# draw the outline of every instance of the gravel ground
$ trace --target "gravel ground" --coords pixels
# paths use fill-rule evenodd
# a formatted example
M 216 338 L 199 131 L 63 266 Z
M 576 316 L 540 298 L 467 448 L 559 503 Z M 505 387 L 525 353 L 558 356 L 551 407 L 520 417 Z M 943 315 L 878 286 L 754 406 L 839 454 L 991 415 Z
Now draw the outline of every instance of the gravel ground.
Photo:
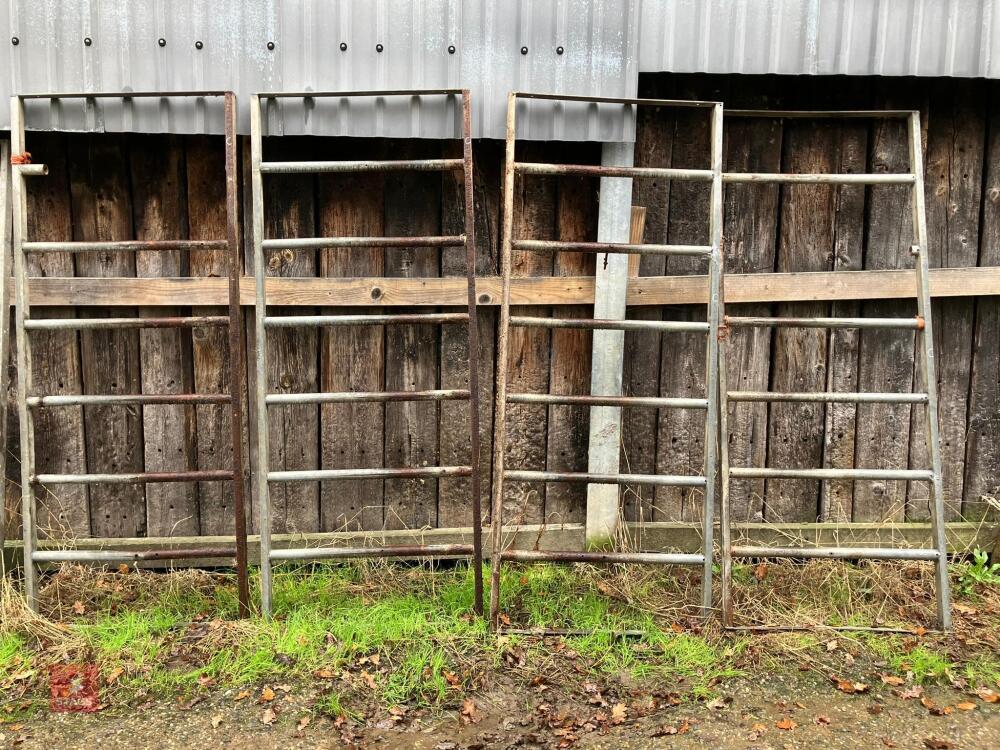
M 1000 747 L 1000 707 L 951 688 L 929 688 L 923 693 L 933 704 L 899 697 L 888 685 L 873 685 L 863 694 L 845 694 L 818 676 L 809 673 L 728 680 L 717 688 L 717 698 L 708 702 L 677 702 L 665 691 L 660 698 L 646 694 L 619 699 L 620 705 L 603 705 L 584 689 L 557 694 L 532 688 L 497 688 L 475 699 L 475 708 L 434 713 L 416 710 L 372 717 L 362 724 L 319 716 L 310 710 L 319 695 L 308 685 L 277 686 L 274 701 L 258 703 L 259 691 L 241 699 L 232 691 L 218 691 L 193 705 L 163 701 L 129 709 L 109 709 L 97 714 L 55 714 L 23 723 L 0 725 L 0 748 L 78 750 L 141 750 L 238 750 L 354 748 L 411 748 L 423 750 L 505 750 L 566 747 L 588 750 L 645 750 L 653 748 L 717 748 L 721 750 L 790 750 L 805 748 L 877 750 L 882 748 L 988 750 Z M 975 709 L 959 710 L 958 703 L 975 704 Z

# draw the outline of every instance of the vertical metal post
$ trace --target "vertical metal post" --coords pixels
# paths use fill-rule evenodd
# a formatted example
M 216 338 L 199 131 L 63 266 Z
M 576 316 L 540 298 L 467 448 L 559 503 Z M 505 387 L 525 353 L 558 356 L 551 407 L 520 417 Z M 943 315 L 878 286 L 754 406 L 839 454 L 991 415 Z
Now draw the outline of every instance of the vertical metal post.
M 15 330 L 17 349 L 17 393 L 20 439 L 20 447 L 24 584 L 27 604 L 31 610 L 38 611 L 38 583 L 34 557 L 37 544 L 36 509 L 33 481 L 34 470 L 34 428 L 32 415 L 27 405 L 27 398 L 32 388 L 30 343 L 23 323 L 29 316 L 26 261 L 23 246 L 27 230 L 27 212 L 23 164 L 12 164 L 13 244 L 16 306 L 15 313 Z M 11 154 L 23 154 L 25 145 L 23 101 L 18 97 L 11 97 Z
M 621 445 L 621 406 L 595 406 L 590 408 L 588 451 L 588 472 L 604 474 L 617 473 L 619 469 Z M 633 179 L 620 177 L 601 177 L 597 242 L 627 243 L 630 235 L 631 203 Z M 621 396 L 624 355 L 624 330 L 595 330 L 592 335 L 592 350 L 591 395 Z M 594 319 L 624 319 L 626 315 L 626 292 L 628 276 L 628 255 L 608 253 L 598 261 L 595 279 Z M 586 547 L 591 550 L 608 548 L 613 545 L 618 528 L 620 487 L 612 484 L 589 484 L 587 488 Z M 634 143 L 605 143 L 602 147 L 602 166 L 619 166 L 632 167 L 634 162 Z
M 474 611 L 482 617 L 484 605 L 483 600 L 481 478 L 480 468 L 481 464 L 480 435 L 479 340 L 477 307 L 475 219 L 471 100 L 470 91 L 466 88 L 462 93 L 463 132 L 464 224 L 467 273 L 469 372 L 470 400 L 469 404 L 470 448 L 472 511 L 474 586 Z
M 502 540 L 502 529 L 503 481 L 506 435 L 506 401 L 508 370 L 508 338 L 510 323 L 510 284 L 512 257 L 513 207 L 514 200 L 516 117 L 516 95 L 510 91 L 507 106 L 505 160 L 503 179 L 503 218 L 500 267 L 502 289 L 497 344 L 495 412 L 491 522 L 491 559 L 490 626 L 495 629 L 499 626 L 499 604 Z
M 11 221 L 10 190 L 11 181 L 10 168 L 10 151 L 9 144 L 0 144 L 0 283 L 0 340 L 0 410 L 0 578 L 6 574 L 6 566 L 4 553 L 6 525 L 6 476 L 7 402 L 5 397 L 8 383 L 8 371 L 7 362 L 10 349 L 9 333 L 10 313 L 7 295 L 10 267 L 9 260 L 11 249 L 10 225 Z
M 247 537 L 244 480 L 243 445 L 243 389 L 244 353 L 242 311 L 240 296 L 240 280 L 241 276 L 237 176 L 236 98 L 232 92 L 224 96 L 225 110 L 226 211 L 229 278 L 229 295 L 230 399 L 234 513 L 234 526 L 239 608 L 240 617 L 248 617 L 250 609 L 247 555 Z
M 923 319 L 923 325 L 918 331 L 922 352 L 922 372 L 927 399 L 926 439 L 933 477 L 931 483 L 932 514 L 931 519 L 934 545 L 938 553 L 936 564 L 938 626 L 943 631 L 951 628 L 950 595 L 946 539 L 944 527 L 944 496 L 941 459 L 936 366 L 934 348 L 927 250 L 927 232 L 924 187 L 924 175 L 919 112 L 913 111 L 908 120 L 910 170 L 915 179 L 911 191 L 916 262 L 918 315 Z
M 721 339 L 718 354 L 719 436 L 721 474 L 720 521 L 721 582 L 721 602 L 723 627 L 733 626 L 732 585 L 732 544 L 730 496 L 730 470 L 728 412 L 728 369 L 725 343 L 728 333 L 727 329 L 723 328 L 718 332 Z M 724 299 L 724 293 L 720 292 L 720 299 Z
M 266 315 L 265 264 L 262 244 L 264 227 L 263 220 L 263 193 L 261 169 L 262 151 L 262 131 L 260 97 L 253 95 L 250 101 L 251 137 L 252 232 L 254 256 L 255 294 L 255 371 L 256 375 L 255 392 L 255 410 L 257 425 L 257 467 L 258 515 L 260 546 L 261 613 L 270 617 L 271 611 L 270 508 L 268 488 L 269 458 L 268 416 L 266 402 L 267 383 L 265 319 Z
M 721 316 L 721 280 L 723 271 L 722 244 L 722 212 L 723 190 L 722 175 L 723 105 L 718 103 L 713 106 L 711 126 L 711 166 L 713 173 L 711 192 L 709 227 L 711 251 L 709 277 L 709 300 L 707 312 L 709 327 L 706 356 L 706 393 L 708 404 L 706 415 L 704 461 L 704 475 L 706 480 L 703 509 L 704 559 L 703 568 L 702 615 L 707 618 L 712 607 L 713 522 L 718 442 L 719 438 L 719 395 L 718 391 L 719 339 Z

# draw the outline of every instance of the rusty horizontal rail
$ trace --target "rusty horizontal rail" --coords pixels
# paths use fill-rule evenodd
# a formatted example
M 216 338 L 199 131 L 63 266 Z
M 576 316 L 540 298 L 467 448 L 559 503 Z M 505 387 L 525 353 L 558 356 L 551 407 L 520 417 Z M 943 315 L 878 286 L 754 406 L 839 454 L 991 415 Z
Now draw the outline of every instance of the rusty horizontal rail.
M 759 118 L 792 119 L 796 118 L 817 119 L 906 119 L 913 115 L 914 110 L 845 110 L 841 111 L 831 110 L 778 110 L 756 109 L 726 109 L 725 114 L 726 118 Z
M 441 88 L 437 89 L 415 89 L 340 91 L 303 91 L 281 92 L 268 92 L 254 94 L 261 99 L 310 98 L 360 98 L 371 97 L 376 98 L 398 96 L 463 96 L 467 91 L 460 88 Z
M 621 485 L 632 484 L 666 486 L 680 486 L 703 487 L 707 484 L 704 476 L 639 474 L 609 474 L 585 472 L 561 472 L 534 470 L 505 470 L 503 474 L 504 480 L 519 481 L 574 482 L 597 484 L 614 484 Z
M 464 169 L 464 159 L 422 159 L 418 160 L 370 161 L 261 161 L 259 171 L 263 174 L 349 173 L 360 173 L 406 171 L 448 171 Z
M 72 562 L 119 562 L 196 559 L 227 559 L 236 557 L 236 547 L 197 547 L 178 549 L 158 549 L 138 551 L 110 550 L 41 550 L 32 553 L 32 560 L 37 563 Z
M 848 469 L 800 469 L 778 468 L 732 467 L 729 474 L 734 478 L 795 479 L 836 480 L 850 480 L 854 481 L 883 480 L 932 481 L 934 476 L 932 471 L 925 470 L 869 469 L 862 468 Z
M 468 400 L 471 394 L 468 389 L 462 390 L 398 391 L 392 392 L 327 392 L 305 393 L 277 393 L 267 394 L 265 401 L 268 405 L 290 404 L 338 403 L 377 402 L 440 401 L 453 400 Z
M 262 240 L 262 249 L 267 250 L 290 250 L 336 248 L 414 248 L 437 247 L 461 247 L 465 245 L 466 239 L 464 235 L 452 236 L 376 237 L 322 237 L 275 239 Z
M 729 172 L 722 175 L 723 182 L 732 184 L 743 183 L 793 184 L 835 185 L 840 184 L 867 185 L 912 185 L 916 178 L 912 173 L 846 173 L 842 174 L 824 173 L 799 174 L 791 173 L 751 173 Z
M 597 564 L 606 563 L 626 563 L 676 565 L 700 565 L 704 563 L 704 555 L 692 553 L 624 552 L 544 551 L 540 550 L 506 550 L 501 553 L 502 561 L 589 563 Z
M 928 400 L 928 394 L 924 393 L 831 392 L 783 392 L 729 391 L 726 396 L 730 401 L 739 402 L 814 402 L 837 403 L 884 403 L 895 404 L 914 403 L 925 404 Z
M 228 249 L 228 242 L 224 240 L 130 240 L 126 241 L 92 241 L 82 242 L 34 241 L 22 243 L 23 252 L 30 253 L 62 252 L 71 253 L 108 252 L 158 252 L 181 251 L 223 251 Z
M 273 549 L 270 553 L 270 560 L 352 559 L 361 558 L 374 558 L 461 557 L 472 556 L 475 550 L 473 544 L 440 544 L 436 545 L 406 545 L 386 547 L 326 547 Z
M 109 474 L 103 473 L 81 474 L 38 474 L 32 477 L 32 483 L 41 485 L 62 484 L 144 484 L 233 480 L 233 472 L 229 470 L 203 470 L 201 471 L 156 472 Z
M 385 479 L 424 479 L 471 476 L 472 471 L 470 466 L 436 466 L 430 467 L 334 469 L 330 470 L 306 470 L 272 471 L 268 472 L 267 479 L 274 482 Z
M 696 245 L 662 244 L 644 244 L 534 240 L 522 239 L 511 241 L 512 249 L 519 250 L 545 252 L 574 252 L 603 254 L 607 253 L 676 256 L 709 256 L 712 251 L 712 246 Z
M 74 318 L 24 319 L 25 330 L 92 330 L 115 329 L 151 329 L 197 327 L 220 327 L 229 325 L 229 316 L 188 316 L 184 317 L 115 318 Z
M 832 318 L 826 317 L 809 318 L 793 317 L 751 317 L 725 316 L 724 321 L 725 325 L 733 327 L 788 327 L 813 328 L 905 329 L 922 330 L 924 326 L 924 319 L 919 316 L 908 318 L 879 318 L 845 317 Z
M 855 547 L 814 547 L 798 548 L 790 547 L 734 546 L 731 555 L 739 557 L 827 559 L 910 560 L 935 561 L 939 559 L 940 553 L 935 549 L 877 548 Z
M 600 165 L 560 164 L 533 162 L 514 162 L 514 168 L 517 173 L 528 175 L 567 176 L 619 177 L 639 179 L 657 178 L 681 181 L 690 181 L 711 182 L 714 174 L 713 170 L 701 169 L 604 166 Z
M 444 324 L 468 322 L 469 317 L 468 313 L 408 313 L 402 314 L 354 315 L 271 316 L 264 317 L 264 326 L 269 327 L 310 327 L 362 325 L 407 324 Z
M 709 330 L 709 324 L 700 322 L 647 320 L 606 319 L 510 316 L 510 326 L 527 327 L 564 328 L 606 330 L 650 330 L 670 332 L 699 332 L 704 333 Z
M 53 407 L 103 405 L 151 405 L 226 404 L 231 402 L 232 398 L 229 394 L 149 394 L 123 395 L 72 394 L 64 395 L 31 396 L 27 398 L 27 406 L 32 407 Z
M 656 99 L 642 98 L 628 98 L 544 93 L 513 91 L 510 95 L 518 99 L 580 102 L 590 104 L 615 104 L 657 107 L 699 109 L 713 109 L 720 103 L 713 101 Z
M 111 98 L 122 99 L 145 98 L 217 98 L 231 96 L 234 92 L 225 90 L 199 90 L 197 91 L 132 91 L 110 92 L 70 92 L 36 93 L 19 94 L 18 98 L 22 100 L 57 99 L 100 99 Z
M 525 393 L 507 394 L 506 403 L 575 405 L 586 406 L 607 406 L 694 409 L 708 409 L 708 399 L 672 397 L 603 396 L 589 395 L 569 395 Z

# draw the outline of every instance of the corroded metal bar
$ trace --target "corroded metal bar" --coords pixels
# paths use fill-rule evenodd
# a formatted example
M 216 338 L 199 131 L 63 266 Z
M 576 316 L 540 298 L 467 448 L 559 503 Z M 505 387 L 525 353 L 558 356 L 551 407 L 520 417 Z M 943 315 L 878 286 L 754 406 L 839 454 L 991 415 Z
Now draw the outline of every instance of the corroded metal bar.
M 604 254 L 609 253 L 675 256 L 707 256 L 711 254 L 712 247 L 699 245 L 613 243 L 601 242 L 583 242 L 532 240 L 513 240 L 512 247 L 517 250 L 553 252 L 576 252 Z
M 351 559 L 364 558 L 409 558 L 432 557 L 464 557 L 474 555 L 474 544 L 440 544 L 438 545 L 412 545 L 362 548 L 340 547 L 288 548 L 273 550 L 270 555 L 271 560 Z
M 719 103 L 711 101 L 654 99 L 644 98 L 628 98 L 576 95 L 572 95 L 553 93 L 541 93 L 516 91 L 510 93 L 515 99 L 523 99 L 565 101 L 572 101 L 596 104 L 612 104 L 633 105 L 675 108 L 706 108 L 713 107 Z
M 739 173 L 729 172 L 723 174 L 723 181 L 727 183 L 809 184 L 820 185 L 841 184 L 864 185 L 912 185 L 915 180 L 914 175 L 909 173 L 847 173 L 843 174 L 821 173 L 806 174 L 778 173 Z
M 437 247 L 463 247 L 467 241 L 464 235 L 450 236 L 434 236 L 388 237 L 323 237 L 270 239 L 262 240 L 263 250 L 344 248 L 414 248 Z
M 438 89 L 414 89 L 380 90 L 338 91 L 311 91 L 271 92 L 259 93 L 254 96 L 263 99 L 301 98 L 307 99 L 318 98 L 349 98 L 403 96 L 431 96 L 440 95 L 459 96 L 464 93 L 464 89 L 452 88 L 442 88 Z
M 35 552 L 32 556 L 32 560 L 37 563 L 68 562 L 120 562 L 166 560 L 229 558 L 236 558 L 237 548 L 233 547 L 198 547 L 179 549 L 157 549 L 131 552 L 123 550 L 43 550 Z
M 939 555 L 935 549 L 876 548 L 856 547 L 810 547 L 802 548 L 788 547 L 736 546 L 731 549 L 734 557 L 828 559 L 912 560 L 924 560 L 935 561 Z
M 38 474 L 31 478 L 33 483 L 41 485 L 60 484 L 133 484 L 220 481 L 233 479 L 233 472 L 229 470 L 205 470 L 201 471 L 165 472 L 153 472 L 110 474 L 93 473 L 89 474 Z
M 181 317 L 119 318 L 105 318 L 29 319 L 24 321 L 25 330 L 85 330 L 108 329 L 150 329 L 196 327 L 219 327 L 229 325 L 229 316 L 187 316 Z
M 601 552 L 522 550 L 504 550 L 501 555 L 503 561 L 587 563 L 599 564 L 606 563 L 625 563 L 675 565 L 702 565 L 705 559 L 703 554 L 685 553 L 633 552 Z
M 503 472 L 505 480 L 518 481 L 579 482 L 597 484 L 636 484 L 666 486 L 681 486 L 704 487 L 706 483 L 705 477 L 693 475 L 614 474 L 603 474 L 587 472 L 563 472 L 528 470 L 508 470 Z
M 777 392 L 731 391 L 727 393 L 729 401 L 740 402 L 813 402 L 836 403 L 888 403 L 892 404 L 915 403 L 927 403 L 929 396 L 925 393 L 823 392 Z
M 811 328 L 848 328 L 871 329 L 908 329 L 921 330 L 925 324 L 924 318 L 920 316 L 909 318 L 876 318 L 846 317 L 830 318 L 820 317 L 812 318 L 790 317 L 754 317 L 726 316 L 724 325 L 732 327 L 788 327 Z
M 368 392 L 278 393 L 267 394 L 265 401 L 268 405 L 287 404 L 337 403 L 380 402 L 433 401 L 458 400 L 469 400 L 470 390 L 429 390 L 427 391 Z
M 352 325 L 418 324 L 439 324 L 466 323 L 469 318 L 468 313 L 430 313 L 418 314 L 407 314 L 343 315 L 284 316 L 266 316 L 262 323 L 267 327 L 314 327 Z
M 846 110 L 842 111 L 828 110 L 777 110 L 755 109 L 726 109 L 726 117 L 791 119 L 795 118 L 818 119 L 904 119 L 911 117 L 913 110 Z
M 670 397 L 597 396 L 589 395 L 572 395 L 521 393 L 507 395 L 506 403 L 578 405 L 583 406 L 610 406 L 631 407 L 708 409 L 708 399 Z
M 470 476 L 472 471 L 470 466 L 435 466 L 429 467 L 380 468 L 357 468 L 351 469 L 317 470 L 273 471 L 267 473 L 267 480 L 277 482 L 342 480 L 347 479 L 414 479 Z
M 709 323 L 677 321 L 643 320 L 628 320 L 572 318 L 536 317 L 513 316 L 509 319 L 510 325 L 521 327 L 567 328 L 603 330 L 650 330 L 674 332 L 707 332 L 709 328 Z
M 730 475 L 734 478 L 798 479 L 833 480 L 853 480 L 857 481 L 878 480 L 932 481 L 934 472 L 923 470 L 879 469 L 854 468 L 850 469 L 799 469 L 777 468 L 731 467 Z
M 61 252 L 76 253 L 99 252 L 149 252 L 230 250 L 227 240 L 129 240 L 123 241 L 54 242 L 36 241 L 23 243 L 23 252 Z
M 464 165 L 464 159 L 424 159 L 420 160 L 370 161 L 281 161 L 261 162 L 260 171 L 265 174 L 339 173 L 391 172 L 396 171 L 448 171 L 462 169 Z
M 708 182 L 712 180 L 713 174 L 712 170 L 694 169 L 638 167 L 622 167 L 597 165 L 559 164 L 532 162 L 516 162 L 513 167 L 517 173 L 531 175 L 564 176 L 570 175 L 600 177 L 625 177 L 637 179 L 650 178 L 657 178 L 682 181 L 697 181 Z
M 55 407 L 105 405 L 173 405 L 196 404 L 222 404 L 232 401 L 228 394 L 152 394 L 102 395 L 82 394 L 34 396 L 27 398 L 28 407 Z

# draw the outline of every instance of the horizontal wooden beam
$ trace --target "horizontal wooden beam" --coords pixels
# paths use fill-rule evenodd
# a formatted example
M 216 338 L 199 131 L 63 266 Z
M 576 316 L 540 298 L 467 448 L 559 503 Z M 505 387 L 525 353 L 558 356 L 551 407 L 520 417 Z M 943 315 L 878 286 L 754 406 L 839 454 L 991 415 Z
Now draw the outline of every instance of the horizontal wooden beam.
M 928 547 L 931 539 L 930 523 L 881 524 L 871 523 L 823 524 L 768 524 L 734 524 L 734 543 L 753 546 L 835 545 L 861 547 Z M 470 528 L 369 532 L 341 532 L 273 535 L 272 548 L 337 546 L 344 547 L 400 546 L 418 544 L 472 544 L 472 533 Z M 669 522 L 651 522 L 642 524 L 630 523 L 624 525 L 634 548 L 649 551 L 700 552 L 701 532 L 697 525 Z M 583 524 L 558 525 L 528 525 L 504 529 L 504 546 L 511 549 L 582 550 L 586 541 Z M 83 550 L 111 549 L 136 552 L 157 549 L 190 549 L 194 547 L 223 547 L 233 542 L 228 536 L 104 539 L 78 539 L 70 546 Z M 956 554 L 978 548 L 990 549 L 998 526 L 974 523 L 948 523 L 946 527 L 949 550 Z M 225 560 L 188 559 L 177 561 L 147 561 L 141 567 L 207 567 L 225 565 Z M 20 565 L 22 554 L 20 541 L 9 540 L 3 551 L 8 566 Z M 252 564 L 259 563 L 259 537 L 251 536 L 249 542 L 249 557 Z M 38 544 L 41 550 L 60 549 L 61 543 L 43 540 Z
M 277 306 L 464 306 L 466 290 L 464 279 L 457 277 L 429 278 L 275 278 L 268 280 L 268 303 Z M 69 278 L 34 278 L 29 289 L 33 306 L 207 306 L 227 304 L 227 280 L 220 278 Z M 915 279 L 912 270 L 733 274 L 725 278 L 726 303 L 898 299 L 915 297 Z M 513 304 L 550 305 L 592 304 L 594 300 L 594 277 L 532 277 L 512 279 L 511 300 Z M 626 297 L 629 305 L 677 305 L 706 303 L 707 281 L 705 276 L 630 278 Z M 962 297 L 1000 294 L 1000 267 L 932 268 L 930 281 L 932 297 Z M 500 297 L 499 277 L 481 277 L 477 283 L 479 304 L 498 305 Z M 254 300 L 253 278 L 244 277 L 241 282 L 241 304 L 251 306 Z

